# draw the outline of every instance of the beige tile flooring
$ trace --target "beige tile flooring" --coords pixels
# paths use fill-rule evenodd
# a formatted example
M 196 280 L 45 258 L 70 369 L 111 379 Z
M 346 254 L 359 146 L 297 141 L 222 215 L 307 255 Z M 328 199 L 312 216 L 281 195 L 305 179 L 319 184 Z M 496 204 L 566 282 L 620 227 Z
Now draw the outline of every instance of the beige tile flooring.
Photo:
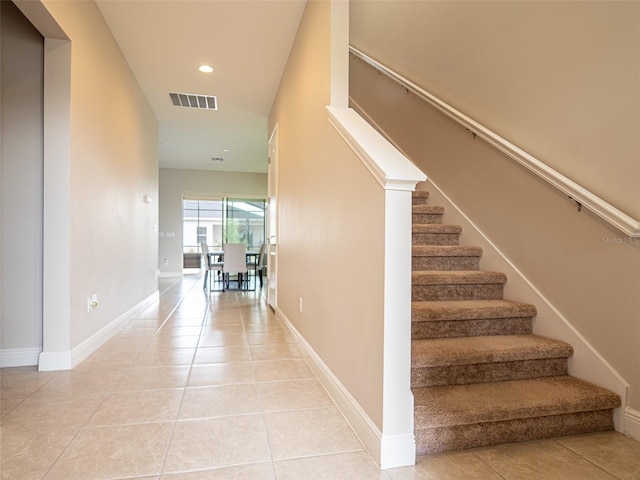
M 216 479 L 343 480 L 572 479 L 640 479 L 640 443 L 614 432 L 500 446 L 418 458 L 417 466 L 379 471 L 308 366 L 303 350 L 268 310 L 261 292 L 249 293 L 229 292 L 212 294 L 210 301 L 201 288 L 201 279 L 187 277 L 180 281 L 160 281 L 160 303 L 135 316 L 119 333 L 73 371 L 39 373 L 33 368 L 1 369 L 1 471 L 3 480 L 106 479 L 193 480 Z

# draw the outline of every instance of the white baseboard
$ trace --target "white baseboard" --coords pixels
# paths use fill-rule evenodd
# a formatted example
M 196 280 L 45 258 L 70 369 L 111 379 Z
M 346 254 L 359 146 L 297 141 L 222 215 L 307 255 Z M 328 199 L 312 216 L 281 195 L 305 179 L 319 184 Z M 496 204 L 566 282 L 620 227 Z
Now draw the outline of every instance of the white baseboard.
M 625 426 L 624 433 L 635 439 L 640 441 L 640 411 L 627 407 L 625 411 Z
M 42 352 L 39 357 L 38 368 L 39 371 L 47 371 L 70 370 L 72 367 L 72 355 L 71 351 L 61 351 L 57 352 Z
M 276 306 L 275 311 L 276 315 L 290 332 L 297 338 L 308 355 L 310 366 L 339 409 L 366 449 L 381 469 L 393 468 L 415 464 L 415 441 L 413 433 L 400 435 L 384 435 L 346 388 L 322 360 L 281 310 Z
M 158 278 L 171 278 L 182 277 L 184 273 L 180 272 L 159 272 L 158 274 Z
M 67 370 L 71 369 L 79 364 L 116 334 L 130 317 L 136 313 L 148 307 L 154 302 L 158 300 L 159 293 L 156 289 L 156 291 L 128 310 L 68 352 L 41 352 L 39 359 L 39 371 Z
M 130 318 L 135 313 L 145 309 L 159 299 L 159 293 L 156 289 L 156 291 L 121 315 L 97 332 L 77 346 L 73 348 L 71 358 L 72 368 L 76 366 L 103 345 L 108 340 L 114 336 Z
M 406 433 L 408 434 L 383 435 L 380 450 L 381 450 L 380 465 L 382 469 L 392 468 L 415 465 L 416 461 L 416 448 L 415 437 L 413 433 Z
M 38 358 L 42 348 L 17 348 L 15 349 L 4 349 L 0 350 L 0 367 L 5 368 L 9 367 L 32 366 L 38 365 Z

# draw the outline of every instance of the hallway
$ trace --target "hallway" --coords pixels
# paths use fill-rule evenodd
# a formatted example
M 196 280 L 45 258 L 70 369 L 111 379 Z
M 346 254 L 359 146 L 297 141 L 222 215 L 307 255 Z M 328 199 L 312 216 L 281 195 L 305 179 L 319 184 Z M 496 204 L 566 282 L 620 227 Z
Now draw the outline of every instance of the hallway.
M 207 479 L 311 480 L 506 479 L 640 479 L 640 444 L 616 432 L 501 446 L 420 458 L 417 466 L 380 472 L 310 369 L 301 345 L 276 319 L 259 291 L 215 293 L 208 299 L 199 276 L 160 280 L 160 302 L 131 319 L 114 338 L 72 371 L 39 373 L 33 368 L 1 369 L 1 479 L 89 480 L 94 479 L 202 480 Z

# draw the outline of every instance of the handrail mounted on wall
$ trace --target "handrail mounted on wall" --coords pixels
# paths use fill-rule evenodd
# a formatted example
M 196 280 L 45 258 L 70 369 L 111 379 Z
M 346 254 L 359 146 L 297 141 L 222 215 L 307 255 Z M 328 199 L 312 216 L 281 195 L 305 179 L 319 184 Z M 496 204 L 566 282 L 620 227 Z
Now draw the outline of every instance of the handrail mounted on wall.
M 588 190 L 518 147 L 496 133 L 474 120 L 396 72 L 383 65 L 351 45 L 350 52 L 356 57 L 363 61 L 416 95 L 500 151 L 528 169 L 571 198 L 581 207 L 585 207 L 630 237 L 640 237 L 640 221 L 633 218 Z

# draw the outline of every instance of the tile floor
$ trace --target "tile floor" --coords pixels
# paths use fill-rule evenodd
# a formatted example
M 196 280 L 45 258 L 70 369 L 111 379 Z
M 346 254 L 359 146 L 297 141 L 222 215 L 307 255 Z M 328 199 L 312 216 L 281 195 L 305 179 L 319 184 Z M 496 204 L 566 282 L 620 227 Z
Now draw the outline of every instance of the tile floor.
M 186 278 L 180 281 L 160 281 L 160 303 L 135 316 L 116 336 L 72 371 L 39 373 L 33 368 L 1 369 L 0 471 L 2 480 L 80 480 L 103 479 L 195 480 L 215 479 L 344 480 L 571 479 L 640 479 L 640 443 L 613 432 L 492 447 L 418 458 L 417 466 L 379 471 L 310 369 L 302 349 L 271 314 L 261 293 L 215 292 L 209 302 L 198 278 Z

